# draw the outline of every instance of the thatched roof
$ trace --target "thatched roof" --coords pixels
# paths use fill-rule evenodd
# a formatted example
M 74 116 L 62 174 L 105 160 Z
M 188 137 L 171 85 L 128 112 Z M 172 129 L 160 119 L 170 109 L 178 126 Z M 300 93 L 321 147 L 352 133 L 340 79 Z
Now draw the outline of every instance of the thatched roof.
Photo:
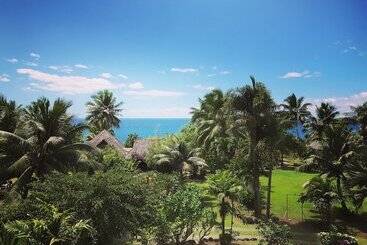
M 130 156 L 138 160 L 144 160 L 149 150 L 149 149 L 156 140 L 154 139 L 139 139 L 135 141 L 133 147 L 130 152 Z
M 107 145 L 112 147 L 125 156 L 128 156 L 131 149 L 129 148 L 125 148 L 111 133 L 106 130 L 103 130 L 90 140 L 88 143 L 92 146 L 96 148 L 100 148 L 102 146 Z

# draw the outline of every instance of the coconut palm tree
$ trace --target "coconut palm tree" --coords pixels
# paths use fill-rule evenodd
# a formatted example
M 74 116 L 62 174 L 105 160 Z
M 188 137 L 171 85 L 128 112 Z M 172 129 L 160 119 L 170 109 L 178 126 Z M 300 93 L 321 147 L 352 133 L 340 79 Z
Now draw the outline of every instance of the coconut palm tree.
M 354 116 L 355 122 L 357 122 L 359 124 L 360 128 L 360 133 L 362 136 L 366 145 L 367 145 L 367 102 L 365 102 L 365 103 L 361 105 L 356 107 L 352 107 L 353 113 L 354 111 Z
M 208 192 L 218 197 L 219 203 L 219 211 L 221 219 L 221 224 L 222 236 L 226 235 L 225 234 L 225 220 L 226 216 L 231 209 L 233 215 L 234 210 L 233 203 L 241 190 L 243 189 L 239 181 L 230 171 L 226 170 L 221 170 L 213 174 L 208 177 Z
M 8 101 L 4 96 L 0 94 L 0 130 L 6 131 L 9 132 L 14 132 L 19 122 L 21 110 L 21 107 L 17 105 L 15 101 L 11 100 Z
M 216 89 L 205 95 L 203 99 L 200 99 L 200 109 L 194 108 L 192 110 L 192 122 L 197 123 L 199 135 L 198 136 L 198 143 L 203 145 L 204 147 L 208 147 L 210 143 L 221 137 L 225 137 L 228 128 L 227 121 L 227 117 L 226 104 L 227 98 L 223 92 L 218 89 Z
M 182 176 L 195 174 L 199 171 L 203 170 L 207 166 L 204 159 L 198 157 L 198 149 L 190 150 L 187 144 L 174 136 L 171 143 L 168 145 L 164 146 L 163 151 L 159 154 L 155 155 L 154 158 L 158 160 L 156 161 L 157 167 L 169 172 L 174 171 L 178 171 Z
M 86 103 L 87 109 L 87 115 L 86 120 L 91 129 L 92 133 L 96 134 L 103 130 L 107 130 L 113 133 L 113 129 L 119 127 L 120 120 L 118 116 L 121 116 L 122 109 L 121 107 L 124 102 L 117 102 L 116 98 L 111 91 L 107 90 L 103 90 L 92 96 L 91 97 L 92 100 Z
M 335 188 L 330 179 L 321 177 L 322 176 L 317 176 L 308 181 L 302 187 L 306 190 L 300 194 L 299 202 L 303 203 L 308 202 L 313 203 L 316 209 L 323 217 L 327 224 L 330 224 L 331 218 L 331 210 L 334 203 L 338 201 L 338 194 L 334 192 Z
M 336 109 L 336 107 L 329 103 L 321 102 L 320 106 L 316 106 L 316 116 L 312 116 L 309 120 L 306 125 L 309 129 L 311 133 L 312 138 L 317 139 L 321 138 L 322 136 L 323 131 L 325 127 L 333 123 L 338 115 L 339 113 Z
M 299 97 L 298 99 L 294 93 L 291 94 L 291 95 L 287 97 L 284 101 L 285 103 L 280 105 L 286 113 L 293 124 L 293 126 L 296 126 L 297 137 L 300 138 L 300 133 L 299 131 L 301 126 L 303 126 L 303 125 L 306 120 L 310 115 L 308 108 L 311 104 L 312 103 L 304 103 L 304 97 Z
M 23 135 L 0 131 L 0 153 L 2 165 L 0 167 L 0 183 L 11 178 L 18 178 L 17 185 L 22 191 L 26 184 L 30 182 L 34 173 L 36 177 L 42 178 L 44 175 L 53 170 L 63 171 L 80 166 L 79 155 L 79 150 L 93 151 L 92 147 L 86 144 L 80 143 L 82 130 L 85 128 L 83 125 L 73 124 L 73 117 L 66 112 L 72 103 L 59 99 L 55 100 L 52 106 L 49 100 L 43 97 L 33 102 L 25 109 L 24 116 L 25 122 Z M 25 196 L 27 192 L 25 188 L 23 193 Z
M 261 170 L 261 164 L 256 157 L 256 149 L 258 144 L 261 140 L 266 138 L 270 131 L 273 131 L 274 121 L 275 104 L 264 84 L 256 81 L 254 77 L 251 77 L 252 86 L 248 85 L 238 88 L 231 92 L 231 107 L 235 116 L 235 126 L 240 136 L 248 137 L 249 144 L 248 158 L 250 166 L 252 183 L 254 191 L 254 198 L 255 216 L 260 218 L 261 212 L 260 187 L 259 181 Z
M 315 154 L 311 156 L 312 161 L 316 164 L 317 168 L 320 172 L 320 174 L 325 176 L 330 179 L 335 179 L 336 183 L 336 189 L 343 208 L 347 209 L 342 185 L 346 180 L 346 174 L 348 170 L 354 163 L 356 159 L 356 149 L 353 138 L 352 132 L 348 129 L 348 125 L 343 122 L 338 122 L 324 128 L 323 132 L 323 136 L 319 141 L 319 146 L 315 150 Z

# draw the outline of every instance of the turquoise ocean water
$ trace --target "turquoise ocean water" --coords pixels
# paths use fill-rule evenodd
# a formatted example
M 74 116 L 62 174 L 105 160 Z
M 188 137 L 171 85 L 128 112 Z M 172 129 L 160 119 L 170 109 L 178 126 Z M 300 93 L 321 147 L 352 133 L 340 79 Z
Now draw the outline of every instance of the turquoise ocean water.
M 140 138 L 144 138 L 158 136 L 163 136 L 179 132 L 190 120 L 189 118 L 122 118 L 119 128 L 115 130 L 116 136 L 120 141 L 124 141 L 129 133 L 137 133 Z

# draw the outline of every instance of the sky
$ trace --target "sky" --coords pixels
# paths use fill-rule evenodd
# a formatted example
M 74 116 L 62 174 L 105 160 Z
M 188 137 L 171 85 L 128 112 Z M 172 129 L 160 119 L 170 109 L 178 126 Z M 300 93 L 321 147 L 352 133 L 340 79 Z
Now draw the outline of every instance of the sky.
M 123 101 L 123 117 L 189 117 L 191 107 L 198 107 L 198 99 L 214 88 L 226 90 L 248 84 L 250 74 L 265 83 L 278 103 L 292 93 L 305 98 L 316 105 L 322 101 L 331 102 L 343 112 L 367 100 L 367 1 L 349 0 L 310 0 L 306 1 L 296 0 L 269 1 L 217 0 L 109 0 L 105 1 L 91 0 L 66 0 L 60 1 L 32 0 L 0 0 L 0 93 L 20 104 L 26 105 L 41 96 L 46 96 L 53 100 L 60 97 L 73 101 L 72 113 L 79 117 L 85 116 L 85 103 L 100 89 L 111 89 L 118 99 Z

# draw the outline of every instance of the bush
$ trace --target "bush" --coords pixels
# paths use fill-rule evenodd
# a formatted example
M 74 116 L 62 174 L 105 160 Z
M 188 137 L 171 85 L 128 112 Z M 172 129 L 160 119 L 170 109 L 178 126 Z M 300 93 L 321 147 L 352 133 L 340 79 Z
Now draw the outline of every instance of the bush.
M 139 235 L 143 230 L 156 225 L 158 203 L 167 192 L 168 180 L 163 183 L 158 183 L 159 176 L 140 174 L 139 175 L 116 168 L 114 170 L 90 175 L 85 173 L 55 174 L 49 176 L 41 182 L 34 182 L 29 196 L 26 200 L 19 200 L 7 205 L 2 205 L 0 212 L 0 218 L 4 223 L 19 220 L 29 220 L 30 218 L 44 219 L 44 214 L 37 205 L 37 200 L 40 199 L 52 204 L 62 211 L 69 210 L 73 212 L 75 219 L 90 220 L 97 233 L 96 236 L 98 244 L 109 244 L 115 239 L 129 240 Z
M 157 237 L 157 242 L 167 244 L 182 244 L 191 236 L 192 236 L 195 230 L 199 230 L 199 240 L 209 233 L 210 231 L 216 223 L 215 221 L 216 215 L 207 207 L 200 189 L 196 186 L 191 184 L 183 185 L 174 193 L 166 197 L 166 198 L 163 202 L 161 212 L 161 224 L 158 228 Z
M 318 233 L 318 236 L 321 244 L 324 245 L 344 244 L 347 245 L 358 245 L 358 242 L 356 238 L 351 235 L 345 233 L 339 232 L 337 228 L 333 226 L 329 232 L 322 232 Z
M 290 244 L 290 240 L 292 236 L 290 228 L 287 225 L 278 223 L 272 220 L 271 220 L 267 222 L 260 222 L 257 227 L 262 238 L 260 242 L 260 244 L 281 245 L 283 245 Z
M 118 151 L 112 148 L 108 147 L 102 151 L 102 158 L 101 160 L 105 170 L 110 170 L 116 168 L 122 169 L 128 171 L 135 171 L 137 168 L 137 163 L 130 159 L 127 159 L 121 155 Z
M 140 138 L 139 137 L 138 134 L 134 133 L 130 134 L 128 134 L 127 139 L 125 141 L 125 147 L 130 148 L 132 148 L 136 140 Z

